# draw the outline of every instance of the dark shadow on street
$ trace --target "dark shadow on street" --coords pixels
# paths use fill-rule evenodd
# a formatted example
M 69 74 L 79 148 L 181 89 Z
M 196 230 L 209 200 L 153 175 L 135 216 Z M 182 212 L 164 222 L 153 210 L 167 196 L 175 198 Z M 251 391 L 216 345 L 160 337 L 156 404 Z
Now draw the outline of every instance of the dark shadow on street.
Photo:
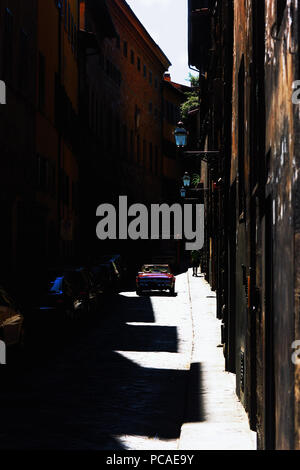
M 141 296 L 148 297 L 177 297 L 178 294 L 175 292 L 174 294 L 168 293 L 170 292 L 152 291 L 148 291 L 150 292 L 145 291 L 145 292 L 141 294 Z
M 186 402 L 187 404 L 185 416 L 185 421 L 189 423 L 200 422 L 205 421 L 205 411 L 203 405 L 202 392 L 203 394 L 202 379 L 202 372 L 201 363 L 192 363 L 191 368 L 189 374 L 187 390 L 187 398 Z
M 117 436 L 143 436 L 168 440 L 178 439 L 183 422 L 202 420 L 204 414 L 200 396 L 192 395 L 192 407 L 185 409 L 185 400 L 196 386 L 201 388 L 201 369 L 193 367 L 192 371 L 160 369 L 143 367 L 125 357 L 121 351 L 177 353 L 178 341 L 176 327 L 156 326 L 151 301 L 148 297 L 134 297 L 123 295 L 115 295 L 103 306 L 98 316 L 79 325 L 66 335 L 50 336 L 32 346 L 23 356 L 23 362 L 5 366 L 1 380 L 0 405 L 1 424 L 0 435 L 0 449 L 122 450 L 127 448 Z M 128 323 L 153 323 L 149 326 L 128 325 Z

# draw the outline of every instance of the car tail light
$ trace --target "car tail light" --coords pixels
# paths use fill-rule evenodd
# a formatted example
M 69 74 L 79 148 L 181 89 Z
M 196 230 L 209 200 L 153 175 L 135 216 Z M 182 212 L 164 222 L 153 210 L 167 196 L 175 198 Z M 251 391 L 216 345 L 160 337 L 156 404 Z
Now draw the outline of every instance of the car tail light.
M 87 292 L 85 291 L 80 291 L 79 294 L 81 296 L 86 296 L 87 294 Z

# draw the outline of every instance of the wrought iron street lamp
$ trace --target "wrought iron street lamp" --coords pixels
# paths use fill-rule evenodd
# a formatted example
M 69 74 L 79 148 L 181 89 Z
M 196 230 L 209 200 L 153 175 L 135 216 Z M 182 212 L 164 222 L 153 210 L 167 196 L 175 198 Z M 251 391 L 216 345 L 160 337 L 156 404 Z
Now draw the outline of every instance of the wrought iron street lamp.
M 185 187 L 182 187 L 180 193 L 182 198 L 186 198 L 187 191 Z
M 183 182 L 184 188 L 189 188 L 191 184 L 191 178 L 187 171 L 183 177 Z
M 174 132 L 175 140 L 176 142 L 176 146 L 180 148 L 186 147 L 187 143 L 187 141 L 188 131 L 183 127 L 183 123 L 180 121 L 177 125 L 177 127 Z

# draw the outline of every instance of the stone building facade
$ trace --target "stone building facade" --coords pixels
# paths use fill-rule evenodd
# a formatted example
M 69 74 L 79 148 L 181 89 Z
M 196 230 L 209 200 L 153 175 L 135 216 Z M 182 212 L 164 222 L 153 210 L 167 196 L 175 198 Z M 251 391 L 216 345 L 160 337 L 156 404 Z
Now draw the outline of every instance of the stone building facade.
M 164 176 L 168 176 L 169 169 L 164 170 L 163 143 L 164 127 L 166 123 L 163 113 L 164 74 L 171 64 L 168 59 L 143 26 L 125 1 L 67 0 L 59 2 L 47 0 L 9 0 L 0 2 L 0 79 L 6 83 L 7 105 L 0 107 L 1 177 L 0 203 L 3 219 L 1 236 L 3 251 L 2 263 L 4 275 L 18 272 L 35 263 L 41 266 L 85 258 L 98 243 L 95 234 L 97 205 L 106 202 L 117 202 L 119 195 L 127 195 L 130 201 L 146 202 L 161 201 Z M 174 88 L 174 99 L 176 103 L 181 92 Z M 103 243 L 100 250 L 104 252 L 107 248 Z
M 202 149 L 220 151 L 219 159 L 207 165 L 208 184 L 220 189 L 217 197 L 209 193 L 206 201 L 207 211 L 207 238 L 211 239 L 207 248 L 207 277 L 217 291 L 218 315 L 223 321 L 223 342 L 227 369 L 236 373 L 236 385 L 237 393 L 248 413 L 252 429 L 257 431 L 259 449 L 299 449 L 299 366 L 292 361 L 293 345 L 299 336 L 298 256 L 298 232 L 299 204 L 298 197 L 299 105 L 292 103 L 293 85 L 299 74 L 299 12 L 297 2 L 268 0 L 262 2 L 257 0 L 212 2 L 191 1 L 189 6 L 190 22 L 190 63 L 201 71 L 201 124 L 199 130 Z M 210 30 L 206 57 L 204 48 L 197 54 L 197 30 L 204 15 L 209 18 Z
M 28 251 L 34 248 L 32 241 L 38 241 L 38 233 L 33 225 L 32 216 L 27 222 L 27 232 L 24 231 L 24 220 L 23 213 L 30 208 L 32 212 L 38 210 L 35 198 L 35 188 L 32 184 L 33 175 L 35 170 L 35 127 L 36 115 L 35 111 L 36 95 L 36 62 L 37 26 L 36 16 L 37 12 L 37 2 L 33 0 L 25 3 L 17 0 L 12 0 L 0 3 L 0 79 L 5 82 L 6 90 L 6 104 L 0 106 L 0 179 L 1 233 L 0 237 L 1 245 L 1 272 L 8 276 L 18 264 L 18 256 L 22 254 L 22 245 L 27 244 Z
M 164 200 L 168 197 L 172 198 L 179 183 L 178 177 L 181 166 L 175 144 L 171 144 L 172 150 L 171 164 L 167 165 L 169 160 L 166 155 L 164 141 L 174 141 L 173 131 L 176 126 L 176 116 L 179 120 L 179 106 L 185 98 L 183 91 L 186 87 L 165 82 L 164 74 L 172 64 L 154 41 L 126 2 L 122 0 L 107 1 L 100 4 L 92 0 L 81 0 L 80 5 L 80 92 L 81 116 L 81 221 L 83 238 L 90 241 L 85 246 L 94 246 L 96 251 L 109 250 L 124 250 L 128 252 L 128 241 L 123 245 L 118 240 L 114 243 L 99 243 L 95 237 L 95 216 L 97 205 L 106 202 L 118 206 L 118 198 L 122 195 L 128 196 L 128 204 L 136 202 L 147 204 Z M 145 243 L 135 241 L 133 251 L 145 253 Z M 86 193 L 85 187 L 94 188 Z M 146 250 L 150 252 L 151 248 L 148 243 Z M 165 181 L 172 182 L 170 187 Z

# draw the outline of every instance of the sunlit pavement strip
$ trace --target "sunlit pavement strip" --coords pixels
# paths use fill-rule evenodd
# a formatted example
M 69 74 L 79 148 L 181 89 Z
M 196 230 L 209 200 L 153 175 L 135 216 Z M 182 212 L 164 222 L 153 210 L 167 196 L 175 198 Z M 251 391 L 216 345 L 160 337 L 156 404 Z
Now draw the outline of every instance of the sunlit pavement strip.
M 177 370 L 188 370 L 190 366 L 192 351 L 192 342 L 193 334 L 191 316 L 191 308 L 187 278 L 186 273 L 178 276 L 177 275 L 176 286 L 177 297 L 150 297 L 155 320 L 155 323 L 139 323 L 141 322 L 126 323 L 130 326 L 146 326 L 150 328 L 156 326 L 176 327 L 178 337 L 177 346 L 178 350 L 176 353 L 160 352 L 147 352 L 125 351 L 114 351 L 117 353 L 130 360 L 140 366 L 146 368 Z M 122 293 L 126 296 L 131 296 L 136 294 L 128 293 Z
M 189 370 L 192 356 L 192 345 L 193 333 L 188 283 L 187 274 L 185 273 L 176 277 L 176 285 L 177 297 L 168 297 L 154 296 L 150 297 L 155 320 L 155 323 L 128 323 L 126 325 L 154 327 L 160 326 L 165 327 L 176 327 L 177 333 L 177 353 L 161 352 L 114 351 L 141 367 L 152 369 L 185 371 Z M 142 436 L 114 435 L 118 442 L 128 449 L 141 450 L 176 450 L 178 447 L 178 439 L 165 440 L 157 436 Z M 122 295 L 130 297 L 136 294 L 132 293 L 123 293 Z M 183 396 L 182 409 L 186 408 Z M 178 411 L 174 409 L 174 414 Z
M 216 318 L 216 301 L 210 288 L 203 278 L 194 278 L 189 270 L 189 281 L 192 303 L 192 313 L 194 329 L 194 345 L 192 361 L 201 376 L 197 378 L 199 386 L 192 389 L 188 395 L 191 402 L 187 406 L 196 407 L 201 410 L 201 422 L 187 422 L 182 427 L 179 445 L 179 450 L 256 450 L 256 434 L 250 431 L 247 416 L 235 393 L 235 385 L 234 376 L 224 371 L 225 363 L 222 348 L 219 347 L 221 339 L 220 321 Z M 193 410 L 190 410 L 189 415 L 193 415 Z
M 121 444 L 129 450 L 159 450 L 163 451 L 168 450 L 176 450 L 176 445 L 177 441 L 173 440 L 167 441 L 168 440 L 163 440 L 157 437 L 151 437 L 151 438 L 144 436 L 131 436 L 128 435 L 124 436 L 115 436 L 119 443 Z

